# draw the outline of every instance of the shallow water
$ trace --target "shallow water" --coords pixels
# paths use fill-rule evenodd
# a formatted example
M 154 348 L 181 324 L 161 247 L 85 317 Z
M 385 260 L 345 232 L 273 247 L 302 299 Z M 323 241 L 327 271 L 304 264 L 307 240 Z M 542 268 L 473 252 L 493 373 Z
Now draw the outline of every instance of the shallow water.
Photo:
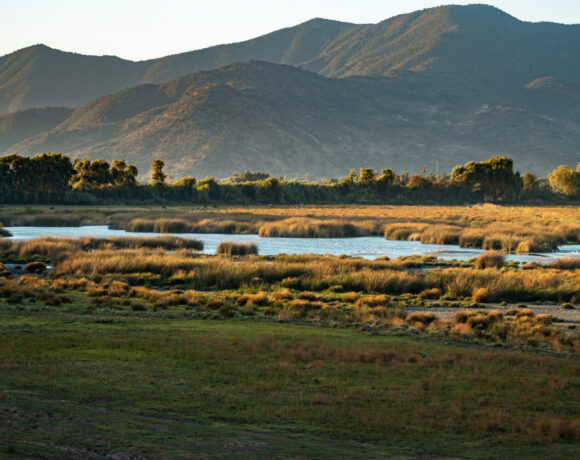
M 384 256 L 394 258 L 416 254 L 421 255 L 433 254 L 439 258 L 446 259 L 467 260 L 480 254 L 483 250 L 462 248 L 456 245 L 442 245 L 424 244 L 414 241 L 402 241 L 386 240 L 381 237 L 333 238 L 264 238 L 254 235 L 200 234 L 175 234 L 183 238 L 194 238 L 204 242 L 204 254 L 215 254 L 218 244 L 224 241 L 251 242 L 257 244 L 260 255 L 293 254 L 311 253 L 316 254 L 346 255 L 374 259 Z M 5 228 L 14 236 L 6 239 L 19 240 L 27 240 L 44 236 L 77 238 L 82 236 L 101 237 L 124 236 L 159 236 L 159 234 L 129 232 L 122 230 L 113 230 L 105 226 L 87 226 L 83 227 L 9 227 Z M 508 255 L 507 259 L 522 262 L 540 262 L 567 255 L 580 256 L 580 245 L 569 245 L 561 247 L 559 251 L 545 254 Z

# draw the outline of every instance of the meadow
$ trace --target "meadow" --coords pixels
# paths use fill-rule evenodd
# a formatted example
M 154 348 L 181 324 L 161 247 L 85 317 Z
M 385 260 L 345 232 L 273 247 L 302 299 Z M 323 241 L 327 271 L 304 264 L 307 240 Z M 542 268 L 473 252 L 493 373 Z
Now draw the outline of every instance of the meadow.
M 201 255 L 202 242 L 167 235 L 137 238 L 43 238 L 20 242 L 0 238 L 0 457 L 95 458 L 188 458 L 193 451 L 201 457 L 252 458 L 575 458 L 580 451 L 580 365 L 580 258 L 568 257 L 547 264 L 506 262 L 504 250 L 492 249 L 469 261 L 444 261 L 432 256 L 369 260 L 342 256 L 294 255 L 258 256 L 256 246 L 223 242 L 215 255 Z M 579 212 L 570 208 L 502 208 L 486 206 L 454 208 L 324 207 L 312 208 L 143 209 L 67 208 L 55 218 L 83 223 L 128 223 L 136 219 L 231 222 L 279 232 L 288 221 L 318 237 L 363 227 L 372 232 L 407 231 L 406 226 L 436 240 L 443 226 L 473 231 L 490 226 L 530 227 L 572 242 Z M 52 210 L 40 208 L 2 209 L 1 219 L 10 226 L 50 218 Z

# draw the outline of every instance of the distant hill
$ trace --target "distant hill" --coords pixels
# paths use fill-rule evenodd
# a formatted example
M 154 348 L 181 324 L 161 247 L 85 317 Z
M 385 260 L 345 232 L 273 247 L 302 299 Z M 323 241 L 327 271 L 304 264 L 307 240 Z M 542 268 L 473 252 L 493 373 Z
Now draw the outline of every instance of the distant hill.
M 12 112 L 0 117 L 0 152 L 28 154 L 55 151 L 83 157 L 126 158 L 146 173 L 152 158 L 164 158 L 172 175 L 223 176 L 249 168 L 292 177 L 331 177 L 345 174 L 351 167 L 393 168 L 418 172 L 427 164 L 430 169 L 448 170 L 456 164 L 504 153 L 514 158 L 518 168 L 544 174 L 559 164 L 577 164 L 580 141 L 580 25 L 523 22 L 489 5 L 439 7 L 401 15 L 376 24 L 360 25 L 317 19 L 241 43 L 219 46 L 143 62 L 132 62 L 109 56 L 97 57 L 67 53 L 37 45 L 0 58 L 0 113 Z M 29 109 L 48 106 L 69 108 Z
M 65 108 L 45 108 L 41 109 L 31 109 L 0 116 L 0 153 L 13 145 L 37 134 L 44 132 L 50 131 L 56 127 L 70 116 L 73 110 Z
M 400 80 L 384 78 L 357 78 L 331 79 L 290 66 L 254 61 L 181 77 L 167 83 L 140 85 L 96 100 L 79 108 L 55 128 L 29 137 L 5 150 L 28 154 L 49 151 L 61 151 L 74 156 L 111 159 L 122 158 L 136 164 L 145 175 L 153 158 L 163 158 L 174 177 L 186 175 L 223 177 L 248 168 L 291 177 L 334 177 L 346 174 L 349 168 L 368 167 L 420 171 L 426 163 L 431 170 L 442 172 L 468 160 L 483 160 L 496 153 L 508 154 L 515 159 L 517 167 L 544 174 L 557 165 L 577 158 L 577 147 L 580 143 L 580 124 L 524 109 L 498 105 L 474 105 L 455 107 L 425 103 L 420 92 L 410 98 Z
M 549 77 L 580 86 L 580 25 L 523 22 L 491 6 L 472 5 L 468 6 L 444 6 L 398 16 L 376 24 L 360 25 L 317 19 L 244 42 L 213 47 L 142 62 L 132 62 L 109 56 L 97 57 L 61 52 L 42 45 L 30 47 L 0 58 L 0 114 L 35 107 L 53 106 L 77 107 L 98 97 L 141 83 L 161 83 L 189 73 L 217 68 L 237 62 L 257 60 L 302 67 L 328 77 L 375 76 L 403 76 L 408 72 L 418 73 L 450 85 L 467 86 L 495 99 L 510 96 L 511 92 L 538 78 Z

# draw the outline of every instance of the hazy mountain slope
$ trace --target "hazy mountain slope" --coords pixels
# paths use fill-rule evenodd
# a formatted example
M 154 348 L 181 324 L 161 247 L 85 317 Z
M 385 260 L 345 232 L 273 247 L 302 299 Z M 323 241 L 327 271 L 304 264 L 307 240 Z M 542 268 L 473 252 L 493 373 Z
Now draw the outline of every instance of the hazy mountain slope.
M 97 57 L 64 52 L 40 45 L 20 50 L 0 58 L 0 114 L 33 107 L 57 106 L 76 107 L 92 99 L 140 82 L 146 67 L 143 63 L 136 63 L 109 56 Z
M 454 107 L 424 103 L 422 94 L 407 98 L 405 86 L 397 79 L 330 79 L 292 67 L 260 62 L 251 62 L 185 76 L 162 85 L 141 85 L 94 101 L 78 109 L 54 130 L 34 136 L 9 148 L 19 153 L 30 154 L 45 151 L 63 151 L 74 156 L 97 158 L 124 158 L 137 165 L 142 173 L 146 173 L 153 158 L 163 158 L 174 177 L 185 175 L 223 177 L 248 168 L 288 176 L 332 177 L 346 174 L 349 168 L 365 166 L 418 171 L 426 164 L 433 170 L 449 170 L 455 165 L 471 159 L 484 159 L 495 153 L 511 155 L 519 168 L 544 174 L 559 163 L 573 163 L 580 140 L 580 124 L 518 108 L 485 105 Z
M 185 74 L 212 69 L 238 62 L 243 62 L 251 60 L 258 60 L 291 65 L 300 65 L 317 57 L 328 44 L 344 31 L 359 28 L 356 25 L 323 19 L 314 19 L 296 26 L 283 29 L 248 41 L 226 45 L 221 45 L 200 50 L 174 55 L 152 61 L 143 78 L 144 82 L 163 82 Z
M 72 113 L 72 109 L 62 108 L 46 108 L 42 109 L 32 109 L 8 114 L 0 117 L 0 151 L 4 151 L 13 145 L 23 140 L 43 132 L 50 131 L 69 117 Z
M 190 73 L 253 59 L 299 66 L 328 77 L 381 76 L 408 78 L 408 73 L 417 73 L 431 80 L 428 84 L 438 93 L 442 85 L 469 89 L 456 94 L 465 100 L 476 95 L 494 103 L 511 103 L 518 97 L 517 103 L 526 104 L 526 92 L 513 95 L 535 79 L 551 77 L 580 87 L 580 25 L 523 22 L 493 7 L 482 5 L 444 6 L 398 16 L 376 24 L 359 25 L 316 19 L 244 42 L 213 47 L 142 62 L 131 62 L 112 57 L 85 56 L 53 50 L 44 46 L 30 47 L 0 58 L 0 114 L 25 108 L 51 105 L 75 107 L 101 96 L 140 83 L 159 83 Z

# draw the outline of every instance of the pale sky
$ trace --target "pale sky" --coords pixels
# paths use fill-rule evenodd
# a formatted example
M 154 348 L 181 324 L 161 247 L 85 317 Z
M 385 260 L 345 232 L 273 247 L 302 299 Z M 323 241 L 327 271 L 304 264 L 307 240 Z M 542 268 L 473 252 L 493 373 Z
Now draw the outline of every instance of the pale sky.
M 315 17 L 320 17 L 356 23 L 375 23 L 395 15 L 449 3 L 469 4 L 475 1 L 415 0 L 212 0 L 207 1 L 187 0 L 98 0 L 0 0 L 0 56 L 24 47 L 40 43 L 62 50 L 95 55 L 114 55 L 133 60 L 148 59 L 203 48 L 214 45 L 246 40 L 278 29 L 295 25 Z M 493 5 L 522 20 L 535 22 L 548 21 L 580 25 L 580 0 L 488 0 L 487 4 Z

